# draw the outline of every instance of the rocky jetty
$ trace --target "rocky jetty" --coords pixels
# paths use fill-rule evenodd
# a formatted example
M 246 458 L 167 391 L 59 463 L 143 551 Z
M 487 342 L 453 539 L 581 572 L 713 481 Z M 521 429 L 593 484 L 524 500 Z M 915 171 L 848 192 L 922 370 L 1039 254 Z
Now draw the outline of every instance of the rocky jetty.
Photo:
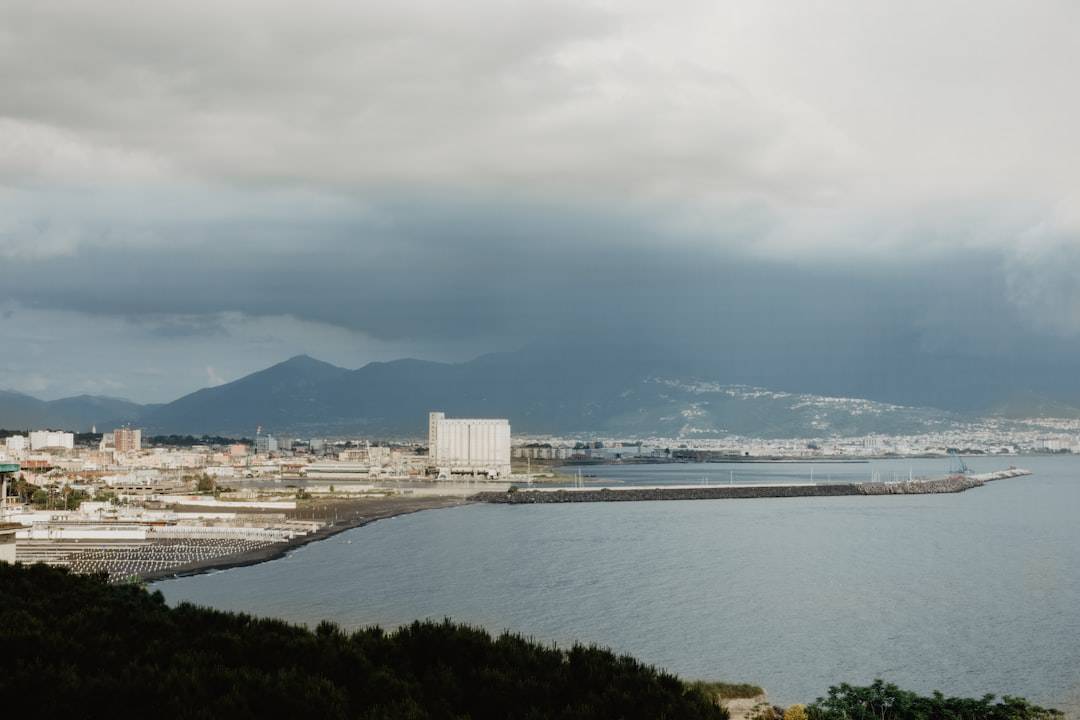
M 513 488 L 506 492 L 481 492 L 470 499 L 480 502 L 508 504 L 574 503 L 589 502 L 734 499 L 849 496 L 870 495 L 896 495 L 957 493 L 981 486 L 990 481 L 1029 475 L 1030 471 L 1012 468 L 998 472 L 976 475 L 953 475 L 939 478 L 919 479 L 897 482 L 884 482 L 781 485 L 773 484 L 730 486 L 629 487 L 585 489 L 576 488 L 523 490 Z

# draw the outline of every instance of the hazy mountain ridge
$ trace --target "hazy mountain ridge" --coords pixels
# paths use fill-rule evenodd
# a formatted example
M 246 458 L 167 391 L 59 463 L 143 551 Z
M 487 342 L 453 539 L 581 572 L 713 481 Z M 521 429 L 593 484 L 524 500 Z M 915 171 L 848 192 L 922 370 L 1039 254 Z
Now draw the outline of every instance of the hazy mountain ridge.
M 638 359 L 619 365 L 605 364 L 605 359 L 523 352 L 490 354 L 465 363 L 442 363 L 408 359 L 368 364 L 353 371 L 301 355 L 228 383 L 199 390 L 164 405 L 139 405 L 122 400 L 84 396 L 47 402 L 17 393 L 0 393 L 0 426 L 12 428 L 53 426 L 85 431 L 94 423 L 103 431 L 125 423 L 138 423 L 149 433 L 202 433 L 251 436 L 257 427 L 277 434 L 316 435 L 357 434 L 422 437 L 428 410 L 441 409 L 453 415 L 510 417 L 516 433 L 602 433 L 627 436 L 711 437 L 729 435 L 768 437 L 821 437 L 833 435 L 918 434 L 966 424 L 976 418 L 948 411 L 855 398 L 780 391 L 756 386 L 650 372 L 656 360 Z
M 44 401 L 25 394 L 12 391 L 0 390 L 0 427 L 11 429 L 40 428 L 60 428 L 83 431 L 97 425 L 99 430 L 112 428 L 123 424 L 138 422 L 147 412 L 155 410 L 158 405 L 142 405 L 123 399 L 99 396 L 83 395 L 50 401 Z
M 302 355 L 228 383 L 195 391 L 146 414 L 142 419 L 148 431 L 167 433 L 217 433 L 250 436 L 260 424 L 270 430 L 285 426 L 298 429 L 331 420 L 333 416 L 325 389 L 350 372 L 345 369 Z

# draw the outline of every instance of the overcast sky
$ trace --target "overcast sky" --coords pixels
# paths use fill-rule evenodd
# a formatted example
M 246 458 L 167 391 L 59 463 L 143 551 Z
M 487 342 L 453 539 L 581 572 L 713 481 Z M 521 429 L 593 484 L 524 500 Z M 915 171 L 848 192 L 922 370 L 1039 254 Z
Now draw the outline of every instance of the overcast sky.
M 664 332 L 672 344 L 705 338 L 709 353 L 735 345 L 780 355 L 813 339 L 842 348 L 911 346 L 926 355 L 990 354 L 1014 362 L 1029 352 L 1050 353 L 1062 365 L 1080 359 L 1080 92 L 1080 4 L 1068 0 L 651 2 L 235 2 L 5 1 L 0 10 L 0 385 L 48 399 L 86 391 L 154 402 L 234 378 L 302 352 L 348 367 L 401 356 L 459 360 L 548 338 Z

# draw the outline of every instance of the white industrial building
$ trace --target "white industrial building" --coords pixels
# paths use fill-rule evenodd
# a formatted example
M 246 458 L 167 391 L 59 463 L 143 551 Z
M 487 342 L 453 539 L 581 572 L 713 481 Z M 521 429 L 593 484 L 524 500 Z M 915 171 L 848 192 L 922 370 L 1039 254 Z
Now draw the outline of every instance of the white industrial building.
M 429 461 L 438 471 L 440 476 L 458 474 L 485 475 L 493 477 L 508 477 L 511 473 L 511 428 L 508 419 L 448 419 L 443 412 L 430 412 L 429 417 Z
M 29 438 L 31 450 L 35 451 L 45 449 L 73 449 L 74 445 L 74 433 L 43 430 L 41 431 L 30 431 Z
M 8 451 L 13 452 L 24 452 L 27 448 L 28 439 L 26 436 L 18 435 L 13 435 L 5 438 L 5 446 Z

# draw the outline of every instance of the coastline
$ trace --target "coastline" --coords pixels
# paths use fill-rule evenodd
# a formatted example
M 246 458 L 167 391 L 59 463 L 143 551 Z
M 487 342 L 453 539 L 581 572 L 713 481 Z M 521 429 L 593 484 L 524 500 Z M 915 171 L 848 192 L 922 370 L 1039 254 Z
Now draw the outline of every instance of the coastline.
M 377 521 L 423 511 L 461 506 L 476 502 L 470 498 L 457 496 L 424 496 L 420 497 L 397 497 L 322 503 L 316 511 L 316 516 L 330 522 L 314 532 L 303 536 L 248 552 L 200 561 L 146 574 L 139 577 L 139 583 L 148 584 L 169 579 L 199 575 L 215 571 L 250 566 L 278 559 L 302 546 L 327 539 L 345 531 L 365 526 Z M 335 513 L 340 514 L 344 510 L 347 514 L 336 520 L 329 519 Z
M 526 490 L 514 492 L 482 492 L 469 496 L 401 496 L 318 502 L 290 513 L 296 517 L 308 513 L 327 524 L 309 534 L 247 552 L 199 561 L 141 575 L 138 582 L 148 584 L 163 580 L 205 574 L 210 572 L 254 565 L 279 559 L 295 549 L 377 521 L 422 511 L 479 503 L 498 504 L 534 504 L 591 502 L 770 498 L 869 495 L 956 493 L 979 487 L 987 482 L 1032 474 L 1028 470 L 1010 469 L 976 476 L 956 476 L 896 483 L 824 484 L 688 487 L 673 486 L 578 489 L 557 488 Z
M 1042 507 L 1047 504 L 1068 505 L 1058 501 L 1059 497 L 1075 496 L 1074 492 L 1063 496 L 1051 495 L 1050 490 L 1061 489 L 1070 490 L 1071 485 L 1063 480 L 1057 484 L 1049 482 L 1025 488 L 1023 480 L 1016 483 L 991 483 L 991 487 L 987 488 L 988 493 L 993 491 L 1002 497 L 992 497 L 984 493 L 972 493 L 968 495 L 934 499 L 934 513 L 929 514 L 917 508 L 913 510 L 906 506 L 917 506 L 923 503 L 910 503 L 903 497 L 894 498 L 894 502 L 885 501 L 880 507 L 881 518 L 877 518 L 878 510 L 871 511 L 867 525 L 871 527 L 880 523 L 886 516 L 891 515 L 891 508 L 898 504 L 902 513 L 911 512 L 911 517 L 916 518 L 922 515 L 929 515 L 929 520 L 916 521 L 926 525 L 915 525 L 911 527 L 925 527 L 932 528 L 936 525 L 951 525 L 952 523 L 942 523 L 934 517 L 938 512 L 945 513 L 940 517 L 970 517 L 978 519 L 977 527 L 981 528 L 987 517 L 994 519 L 998 517 L 998 510 L 1002 510 L 1001 515 L 1010 519 L 1012 510 L 1007 507 L 1018 499 L 1032 502 L 1031 505 L 1020 505 L 1020 511 L 1026 512 L 1025 508 Z M 308 561 L 303 559 L 306 553 L 301 553 L 287 562 L 276 566 L 277 570 L 272 566 L 248 573 L 234 573 L 212 580 L 208 578 L 190 584 L 192 593 L 207 593 L 207 597 L 211 597 L 214 592 L 220 597 L 228 598 L 237 597 L 231 594 L 222 594 L 217 585 L 219 582 L 231 587 L 246 585 L 249 581 L 260 580 L 267 583 L 267 595 L 272 595 L 275 581 L 284 581 L 285 577 L 292 578 L 294 573 L 304 572 Z M 474 518 L 473 512 L 477 508 L 469 508 L 462 513 L 443 516 L 433 515 L 406 521 L 400 525 L 390 525 L 376 529 L 376 536 L 365 533 L 352 538 L 353 543 L 367 543 L 364 537 L 388 538 L 398 536 L 412 536 L 413 529 L 419 532 L 433 525 L 440 528 L 463 526 L 474 524 L 463 520 L 467 517 Z M 786 684 L 776 679 L 767 683 L 768 677 L 755 668 L 744 674 L 768 685 L 769 690 L 776 693 L 776 702 L 781 703 L 801 702 L 814 698 L 814 694 L 801 690 L 791 691 Z M 1057 695 L 1046 695 L 1042 690 L 1034 689 L 1030 686 L 1016 686 L 1011 689 L 1024 693 L 1044 693 L 1038 695 L 1044 704 L 1051 704 L 1057 707 L 1068 707 L 1066 700 Z M 335 555 L 340 559 L 352 556 L 351 546 L 344 545 L 347 539 L 340 539 L 341 549 L 335 544 L 322 548 L 313 549 L 312 559 L 317 554 L 321 559 L 332 547 Z M 761 517 L 771 518 L 774 510 L 778 513 L 786 513 L 783 517 L 793 516 L 787 510 L 786 503 L 758 503 L 768 508 L 761 511 Z M 186 591 L 182 582 L 156 586 L 170 599 L 175 592 L 178 596 Z M 731 671 L 716 672 L 710 669 L 714 666 L 710 665 L 706 672 L 695 671 L 685 677 L 697 677 L 703 675 L 707 677 L 731 675 Z M 361 585 L 365 583 L 370 584 L 371 576 L 365 573 L 348 573 L 359 577 Z M 741 508 L 729 505 L 722 508 L 725 515 L 730 511 L 741 514 Z M 1041 476 L 1048 468 L 1034 465 L 1029 467 Z M 1074 466 L 1069 464 L 1060 466 L 1063 470 L 1061 475 L 1066 477 Z M 505 517 L 504 513 L 484 513 L 484 521 L 488 518 Z M 729 707 L 734 720 L 739 716 L 740 707 Z M 842 533 L 838 528 L 837 537 L 850 537 L 851 533 L 847 528 Z M 369 509 L 374 510 L 388 507 L 388 505 L 371 505 Z M 864 515 L 860 510 L 849 516 L 854 519 Z M 509 628 L 521 627 L 525 624 L 505 623 Z M 1027 576 L 1014 574 L 1013 577 L 1019 578 L 1018 582 L 1027 580 Z M 807 518 L 813 518 L 815 513 L 805 512 L 801 514 Z M 759 512 L 752 509 L 746 513 L 750 516 L 756 516 Z M 961 511 L 971 511 L 961 516 L 953 515 Z M 328 616 L 339 611 L 334 610 L 331 614 L 328 610 L 321 613 Z M 452 616 L 466 617 L 459 611 Z M 697 514 L 707 516 L 711 513 L 706 511 Z M 829 503 L 821 503 L 821 508 L 827 508 Z M 790 523 L 780 523 L 784 527 L 791 527 Z M 799 509 L 797 506 L 794 512 L 797 516 Z M 307 508 L 302 511 L 307 518 Z M 391 560 L 389 565 L 398 565 Z M 639 507 L 638 511 L 649 510 Z M 380 554 L 372 557 L 386 557 Z M 510 524 L 518 521 L 510 519 Z M 978 688 L 970 693 L 976 694 Z M 363 567 L 362 563 L 354 567 Z M 418 618 L 421 613 L 414 613 Z M 1052 473 L 1048 473 L 1053 481 Z M 917 543 L 915 547 L 923 547 Z M 741 703 L 731 703 L 737 706 Z M 154 592 L 155 587 L 149 589 Z M 720 506 L 715 507 L 720 511 Z M 331 574 L 330 579 L 335 579 Z M 1010 489 L 1006 494 L 1006 488 Z M 702 525 L 707 528 L 707 524 Z M 380 584 L 385 587 L 385 583 Z

